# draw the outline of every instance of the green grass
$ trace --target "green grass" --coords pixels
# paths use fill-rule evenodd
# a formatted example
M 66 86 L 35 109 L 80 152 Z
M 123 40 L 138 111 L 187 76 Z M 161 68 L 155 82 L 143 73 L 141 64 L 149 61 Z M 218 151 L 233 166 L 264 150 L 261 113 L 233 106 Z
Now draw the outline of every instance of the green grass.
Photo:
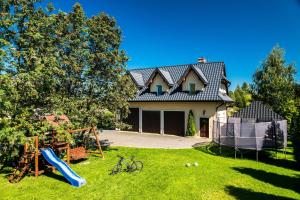
M 294 163 L 290 158 L 290 153 L 287 160 L 281 159 L 283 155 L 279 154 L 280 159 L 275 160 L 265 159 L 268 163 L 258 162 L 247 159 L 234 159 L 227 151 L 227 157 L 214 155 L 215 149 L 203 147 L 199 149 L 179 150 L 147 149 L 125 148 L 113 148 L 105 153 L 106 158 L 103 160 L 92 156 L 87 160 L 77 164 L 72 164 L 71 167 L 81 176 L 87 180 L 87 184 L 80 188 L 75 188 L 62 180 L 64 180 L 60 174 L 52 174 L 42 175 L 37 178 L 28 176 L 22 179 L 20 183 L 14 184 L 9 183 L 5 173 L 0 174 L 0 199 L 88 199 L 220 199 L 300 199 L 300 172 L 293 169 Z M 140 173 L 136 173 L 130 174 L 124 173 L 113 176 L 109 175 L 109 170 L 114 166 L 118 159 L 117 154 L 128 156 L 135 155 L 136 159 L 144 161 L 144 170 Z M 185 163 L 199 162 L 199 167 L 185 167 Z

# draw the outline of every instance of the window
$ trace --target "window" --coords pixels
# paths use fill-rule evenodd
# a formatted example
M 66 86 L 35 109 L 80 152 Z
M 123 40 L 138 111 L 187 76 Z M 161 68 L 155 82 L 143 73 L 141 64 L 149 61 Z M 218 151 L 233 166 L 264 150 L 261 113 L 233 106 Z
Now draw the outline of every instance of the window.
M 156 85 L 157 93 L 157 95 L 161 95 L 162 93 L 162 85 Z
M 190 91 L 188 92 L 192 95 L 196 94 L 195 93 L 195 84 L 194 83 L 190 83 L 189 85 L 190 87 Z

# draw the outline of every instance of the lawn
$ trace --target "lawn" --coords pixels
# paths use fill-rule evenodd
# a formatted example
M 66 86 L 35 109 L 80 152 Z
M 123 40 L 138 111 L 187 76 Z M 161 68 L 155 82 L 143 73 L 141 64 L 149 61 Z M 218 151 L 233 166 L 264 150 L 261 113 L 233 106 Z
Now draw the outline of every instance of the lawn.
M 11 184 L 7 181 L 6 174 L 0 174 L 0 199 L 54 199 L 220 199 L 300 199 L 300 172 L 293 169 L 293 161 L 281 159 L 273 160 L 266 160 L 274 165 L 247 159 L 235 159 L 231 157 L 218 156 L 211 153 L 210 148 L 204 147 L 197 149 L 174 150 L 156 149 L 120 148 L 115 147 L 105 153 L 106 158 L 104 160 L 91 156 L 88 160 L 75 164 L 70 165 L 76 172 L 87 180 L 87 184 L 80 188 L 75 188 L 64 181 L 63 177 L 59 174 L 47 174 L 39 176 L 38 178 L 27 176 L 19 184 Z M 130 174 L 124 173 L 113 176 L 109 175 L 109 171 L 118 160 L 117 154 L 129 156 L 135 155 L 136 159 L 144 161 L 144 170 L 140 173 L 136 173 Z M 199 167 L 185 167 L 186 162 L 199 162 Z M 292 155 L 288 154 L 288 158 Z

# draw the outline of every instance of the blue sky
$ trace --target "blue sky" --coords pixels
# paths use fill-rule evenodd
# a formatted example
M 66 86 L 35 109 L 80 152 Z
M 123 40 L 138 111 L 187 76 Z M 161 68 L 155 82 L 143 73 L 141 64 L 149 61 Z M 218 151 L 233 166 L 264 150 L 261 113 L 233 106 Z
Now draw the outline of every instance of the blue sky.
M 274 45 L 278 44 L 286 50 L 286 59 L 288 63 L 295 63 L 299 72 L 300 68 L 300 0 L 274 0 L 270 1 L 254 0 L 208 0 L 204 1 L 198 0 L 103 0 L 82 0 L 78 1 L 70 0 L 54 0 L 53 3 L 56 8 L 65 11 L 70 11 L 74 2 L 80 2 L 88 16 L 96 15 L 100 12 L 105 12 L 116 19 L 123 32 L 123 39 L 122 48 L 126 50 L 129 57 L 128 68 L 133 68 L 157 66 L 195 63 L 199 57 L 205 56 L 208 61 L 224 61 L 226 65 L 227 75 L 232 82 L 231 89 L 244 81 L 251 82 L 253 73 L 270 51 Z M 295 78 L 300 82 L 300 71 Z

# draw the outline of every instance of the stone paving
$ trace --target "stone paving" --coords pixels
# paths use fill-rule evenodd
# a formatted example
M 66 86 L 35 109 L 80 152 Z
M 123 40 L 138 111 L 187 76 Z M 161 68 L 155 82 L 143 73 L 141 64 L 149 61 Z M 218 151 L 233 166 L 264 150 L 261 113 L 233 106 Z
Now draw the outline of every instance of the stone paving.
M 132 132 L 120 131 L 108 130 L 104 130 L 100 135 L 100 140 L 108 139 L 110 143 L 111 141 L 111 146 L 123 146 L 127 147 L 150 148 L 154 148 L 177 149 L 182 149 L 191 148 L 207 144 L 212 140 L 207 138 L 193 137 L 184 137 L 169 135 L 163 135 L 151 133 L 142 133 Z

